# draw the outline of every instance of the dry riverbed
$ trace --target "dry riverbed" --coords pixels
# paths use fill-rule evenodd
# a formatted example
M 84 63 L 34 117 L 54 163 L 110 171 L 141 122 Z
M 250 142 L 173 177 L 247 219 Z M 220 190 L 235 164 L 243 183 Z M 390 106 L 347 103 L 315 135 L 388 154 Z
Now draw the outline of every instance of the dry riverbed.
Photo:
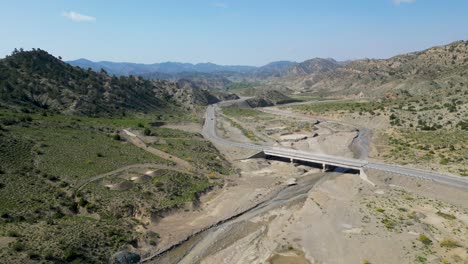
M 368 179 L 363 179 L 359 175 L 334 172 L 322 174 L 318 169 L 277 161 L 258 159 L 243 160 L 254 153 L 239 149 L 216 146 L 233 165 L 237 173 L 226 178 L 224 187 L 215 190 L 202 197 L 199 204 L 169 215 L 150 224 L 147 228 L 162 235 L 156 248 L 148 248 L 143 256 L 164 252 L 148 262 L 157 263 L 259 263 L 283 264 L 292 263 L 468 263 L 468 193 L 464 190 L 456 189 L 426 181 L 372 171 L 367 172 Z M 252 118 L 249 129 L 254 129 L 255 125 L 273 128 L 268 136 L 279 144 L 306 150 L 352 157 L 354 153 L 348 148 L 358 133 L 348 126 L 325 122 L 312 126 L 302 126 L 299 120 L 291 120 L 285 125 L 296 128 L 287 135 L 297 135 L 281 139 L 283 119 L 270 119 L 263 124 Z M 218 125 L 218 133 L 224 137 L 241 142 L 251 142 L 250 138 L 230 122 L 222 119 Z M 178 244 L 169 251 L 164 250 Z

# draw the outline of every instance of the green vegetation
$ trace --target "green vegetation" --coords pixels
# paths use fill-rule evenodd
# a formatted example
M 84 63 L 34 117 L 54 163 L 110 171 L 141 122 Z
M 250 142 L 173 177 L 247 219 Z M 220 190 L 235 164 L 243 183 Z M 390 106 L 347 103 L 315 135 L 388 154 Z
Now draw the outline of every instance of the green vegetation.
M 24 262 L 37 261 L 95 263 L 107 262 L 110 255 L 129 244 L 134 244 L 142 235 L 133 231 L 138 222 L 134 217 L 136 211 L 151 217 L 154 213 L 180 206 L 197 198 L 198 194 L 209 189 L 212 185 L 206 176 L 198 176 L 172 171 L 162 171 L 149 183 L 131 185 L 136 187 L 125 190 L 112 190 L 104 187 L 104 181 L 126 181 L 118 177 L 112 176 L 89 183 L 80 192 L 76 192 L 76 188 L 93 177 L 129 165 L 147 163 L 165 165 L 171 162 L 157 157 L 122 140 L 118 133 L 119 129 L 139 126 L 150 129 L 153 120 L 143 113 L 141 118 L 111 119 L 61 115 L 49 111 L 41 113 L 26 113 L 17 109 L 2 107 L 0 111 L 0 210 L 0 236 L 14 237 L 16 240 L 8 247 L 0 248 L 0 258 L 6 262 Z M 199 136 L 177 130 L 151 127 L 152 134 L 164 137 L 168 141 L 175 145 L 182 143 L 191 145 L 176 149 L 177 154 L 191 154 L 208 168 L 227 173 L 230 167 L 209 143 L 205 141 Z M 157 244 L 157 236 L 148 237 L 152 244 Z M 87 213 L 94 213 L 94 218 L 86 217 Z M 158 121 L 168 116 L 161 115 Z
M 257 117 L 264 114 L 264 113 L 258 110 L 251 108 L 245 108 L 234 106 L 231 106 L 227 107 L 223 107 L 222 110 L 224 114 L 233 117 Z
M 80 196 L 87 206 L 85 206 L 88 212 L 97 213 L 101 216 L 125 220 L 132 217 L 135 211 L 148 217 L 151 217 L 170 209 L 183 206 L 188 202 L 194 201 L 200 194 L 213 186 L 206 177 L 197 176 L 168 170 L 158 170 L 156 176 L 152 178 L 150 182 L 140 183 L 136 183 L 117 177 L 108 177 L 90 184 L 85 187 L 81 192 Z M 110 189 L 104 185 L 110 184 L 116 186 L 127 186 L 126 188 L 120 189 Z
M 351 113 L 356 112 L 366 112 L 373 113 L 377 110 L 383 110 L 385 106 L 381 103 L 376 102 L 358 101 L 333 101 L 331 102 L 323 102 L 308 104 L 288 106 L 296 110 L 302 111 L 314 114 L 321 114 L 329 112 L 336 112 L 338 111 Z
M 426 263 L 427 262 L 427 258 L 423 256 L 417 256 L 416 259 L 417 262 L 422 263 Z
M 426 235 L 422 234 L 420 234 L 418 238 L 418 240 L 424 244 L 425 245 L 430 245 L 432 244 L 432 240 L 427 237 Z
M 30 51 L 14 51 L 12 55 L 0 61 L 0 77 L 0 100 L 8 104 L 23 107 L 31 111 L 38 112 L 42 110 L 65 111 L 71 111 L 76 114 L 95 116 L 114 116 L 123 117 L 130 113 L 141 112 L 158 109 L 163 111 L 176 109 L 172 105 L 173 100 L 166 89 L 167 83 L 156 83 L 137 77 L 110 77 L 103 71 L 98 73 L 90 70 L 85 70 L 68 64 L 39 49 L 34 49 Z
M 445 239 L 441 241 L 440 244 L 441 247 L 450 248 L 455 248 L 460 247 L 460 244 L 457 242 L 451 239 Z
M 234 127 L 235 127 L 241 131 L 243 135 L 249 139 L 254 142 L 258 142 L 262 140 L 255 136 L 254 132 L 245 128 L 237 122 L 229 118 L 226 118 L 227 121 Z
M 450 171 L 464 176 L 468 176 L 466 169 L 462 164 L 466 164 L 466 159 L 468 156 L 468 150 L 463 144 L 468 141 L 468 133 L 458 130 L 419 131 L 406 129 L 402 129 L 387 138 L 387 143 L 389 147 L 389 151 L 384 156 L 384 158 L 393 160 L 404 164 L 409 163 L 436 164 L 440 164 Z
M 197 168 L 210 172 L 214 172 L 226 175 L 231 173 L 230 165 L 210 142 L 204 139 L 200 134 L 181 131 L 177 131 L 165 128 L 154 128 L 152 134 L 159 140 L 151 145 L 156 148 L 192 163 Z
M 437 215 L 443 217 L 444 219 L 451 220 L 455 220 L 456 218 L 455 216 L 450 214 L 444 213 L 440 211 L 439 212 L 438 210 Z
M 35 143 L 33 151 L 38 154 L 35 159 L 36 167 L 44 177 L 54 177 L 58 180 L 62 180 L 72 185 L 86 178 L 110 171 L 126 165 L 149 162 L 161 162 L 161 159 L 141 150 L 130 144 L 123 144 L 112 139 L 108 134 L 97 131 L 81 123 L 77 126 L 63 125 L 46 122 L 39 122 L 28 127 L 17 127 L 11 128 L 11 133 L 22 137 Z
M 97 220 L 92 218 L 81 216 L 64 216 L 60 218 L 49 218 L 48 220 L 35 223 L 29 223 L 23 222 L 0 225 L 0 236 L 6 233 L 6 230 L 18 230 L 19 234 L 17 241 L 12 243 L 9 248 L 0 249 L 0 255 L 5 261 L 9 260 L 13 257 L 17 262 L 30 262 L 29 258 L 33 257 L 38 260 L 57 262 L 69 262 L 76 261 L 80 263 L 88 262 L 86 263 L 107 262 L 109 253 L 117 251 L 123 246 L 133 241 L 135 234 L 123 227 L 116 219 L 108 218 Z M 20 254 L 15 254 L 11 255 L 12 251 L 19 252 L 26 252 L 26 255 Z
M 255 91 L 254 90 L 255 87 L 259 85 L 259 83 L 253 82 L 232 82 L 234 83 L 230 83 L 226 89 L 228 91 L 232 93 L 235 93 L 243 95 L 253 95 Z
M 394 229 L 396 226 L 396 222 L 392 220 L 389 218 L 385 218 L 381 220 L 381 221 L 385 228 L 389 229 L 390 230 Z

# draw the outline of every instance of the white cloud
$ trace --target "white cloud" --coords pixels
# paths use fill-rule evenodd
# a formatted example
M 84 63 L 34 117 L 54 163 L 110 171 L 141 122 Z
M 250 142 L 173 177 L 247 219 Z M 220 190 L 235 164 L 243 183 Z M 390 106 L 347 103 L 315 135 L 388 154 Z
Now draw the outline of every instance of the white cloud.
M 228 4 L 224 2 L 214 2 L 211 4 L 215 7 L 220 8 L 224 8 L 222 9 L 228 8 Z
M 393 0 L 393 3 L 397 5 L 399 5 L 403 3 L 413 3 L 417 0 Z
M 96 20 L 96 18 L 94 17 L 82 14 L 73 11 L 69 11 L 67 12 L 63 12 L 62 15 L 63 16 L 75 22 L 91 22 Z

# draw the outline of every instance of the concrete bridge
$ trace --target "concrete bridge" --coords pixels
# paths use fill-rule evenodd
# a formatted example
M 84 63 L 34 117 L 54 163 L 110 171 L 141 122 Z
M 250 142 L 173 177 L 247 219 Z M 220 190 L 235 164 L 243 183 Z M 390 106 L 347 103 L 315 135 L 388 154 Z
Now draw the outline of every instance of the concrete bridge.
M 363 174 L 365 169 L 371 169 L 390 173 L 394 173 L 406 176 L 433 181 L 457 187 L 468 189 L 468 179 L 461 177 L 444 174 L 436 172 L 423 170 L 397 165 L 365 160 L 353 159 L 335 156 L 317 154 L 288 148 L 284 148 L 246 143 L 235 142 L 219 137 L 216 133 L 216 111 L 217 105 L 209 105 L 205 115 L 205 121 L 202 134 L 208 139 L 217 144 L 228 146 L 254 150 L 258 152 L 254 157 L 264 155 L 264 157 L 275 157 L 285 159 L 289 159 L 290 162 L 307 162 L 321 165 L 322 169 L 326 170 L 328 166 L 334 166 L 347 169 L 356 170 Z
M 330 166 L 337 167 L 359 171 L 361 173 L 363 173 L 363 168 L 368 163 L 364 161 L 354 160 L 350 160 L 342 158 L 332 157 L 324 155 L 317 155 L 310 153 L 298 151 L 291 151 L 290 149 L 276 148 L 272 148 L 270 149 L 265 149 L 262 153 L 267 158 L 272 157 L 276 157 L 288 159 L 291 163 L 300 162 L 312 163 L 317 164 L 322 166 L 322 171 L 327 171 Z

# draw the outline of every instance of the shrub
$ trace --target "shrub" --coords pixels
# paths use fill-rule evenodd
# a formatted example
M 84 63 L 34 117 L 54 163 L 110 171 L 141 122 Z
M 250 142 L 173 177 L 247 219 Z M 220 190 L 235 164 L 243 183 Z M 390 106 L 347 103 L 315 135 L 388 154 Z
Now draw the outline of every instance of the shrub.
M 25 122 L 31 122 L 32 121 L 32 117 L 28 115 L 26 116 L 22 116 L 20 119 L 20 121 Z
M 452 248 L 460 247 L 460 244 L 457 242 L 453 240 L 449 239 L 445 239 L 441 241 L 440 244 L 441 247 Z
M 449 162 L 450 161 L 446 158 L 442 158 L 440 161 L 440 164 L 443 165 L 447 165 Z
M 426 235 L 422 234 L 420 234 L 418 238 L 418 240 L 424 244 L 424 245 L 428 245 L 432 244 L 432 240 L 427 237 Z
M 3 125 L 7 126 L 14 125 L 18 123 L 18 120 L 14 118 L 6 118 L 2 120 Z
M 82 207 L 85 207 L 89 202 L 85 199 L 82 197 L 81 197 L 79 201 L 79 205 Z
M 7 236 L 12 237 L 19 237 L 19 233 L 17 231 L 13 230 L 9 230 L 7 233 Z
M 65 261 L 70 262 L 79 258 L 81 256 L 74 250 L 75 249 L 69 248 L 65 250 L 63 258 Z
M 118 134 L 114 134 L 113 137 L 114 140 L 120 141 L 121 140 L 121 136 Z
M 144 135 L 146 136 L 150 136 L 151 134 L 151 130 L 149 128 L 145 128 L 144 131 Z
M 14 250 L 18 252 L 23 251 L 25 247 L 24 248 L 24 244 L 18 241 L 15 241 L 17 242 L 14 242 L 11 244 L 11 248 Z
M 381 221 L 386 228 L 389 229 L 394 229 L 395 225 L 396 226 L 395 222 L 387 218 L 386 218 Z
M 441 212 L 442 211 L 438 211 L 437 214 L 439 216 L 444 217 L 442 218 L 449 220 L 453 220 L 457 218 L 453 215 Z

